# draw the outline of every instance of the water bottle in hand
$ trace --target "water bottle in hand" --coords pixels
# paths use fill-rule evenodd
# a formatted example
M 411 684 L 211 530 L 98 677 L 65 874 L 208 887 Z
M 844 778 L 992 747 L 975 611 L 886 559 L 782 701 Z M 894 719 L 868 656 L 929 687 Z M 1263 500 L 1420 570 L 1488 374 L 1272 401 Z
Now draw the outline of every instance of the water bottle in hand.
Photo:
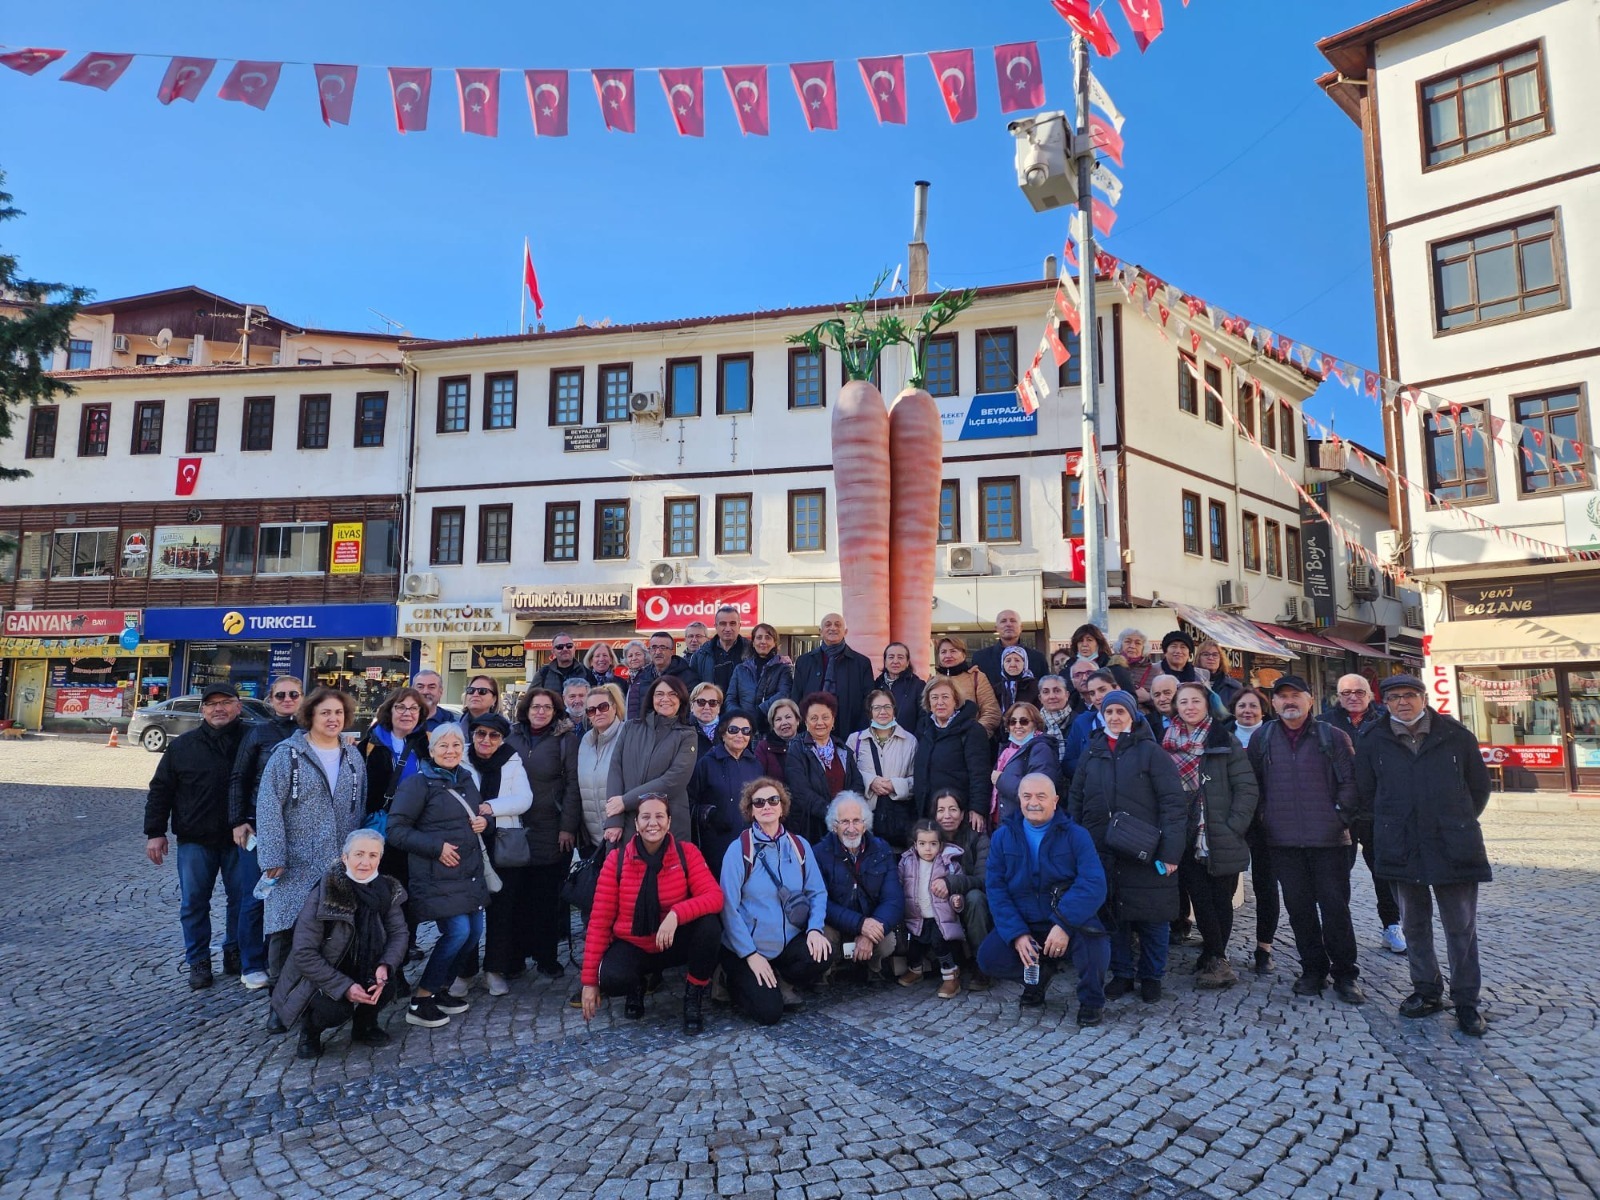
M 253 896 L 260 900 L 265 900 L 278 882 L 278 878 L 263 874 L 258 881 L 253 890 Z
M 1024 967 L 1023 980 L 1025 986 L 1035 986 L 1039 984 L 1041 976 L 1040 956 L 1042 949 L 1037 940 L 1031 942 L 1035 957 L 1032 963 Z

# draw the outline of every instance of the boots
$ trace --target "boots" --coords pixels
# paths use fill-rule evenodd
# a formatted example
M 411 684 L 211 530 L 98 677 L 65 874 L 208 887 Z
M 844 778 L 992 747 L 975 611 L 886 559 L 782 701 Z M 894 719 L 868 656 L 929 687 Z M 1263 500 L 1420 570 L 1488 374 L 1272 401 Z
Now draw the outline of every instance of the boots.
M 321 1036 L 321 1028 L 309 1011 L 302 1018 L 296 1054 L 297 1059 L 314 1060 L 320 1058 L 322 1053 Z
M 703 1005 L 706 996 L 710 989 L 710 984 L 698 984 L 686 980 L 683 1004 L 683 1032 L 691 1036 L 701 1034 L 704 1028 Z
M 390 1044 L 393 1038 L 379 1023 L 379 1011 L 375 1006 L 357 1005 L 352 1020 L 352 1040 L 357 1043 L 373 1046 L 381 1046 Z
M 644 999 L 646 992 L 646 986 L 641 983 L 630 990 L 627 994 L 625 1001 L 624 1014 L 626 1018 L 636 1020 L 642 1018 L 645 1010 Z
M 937 993 L 939 999 L 950 999 L 959 995 L 961 991 L 960 970 L 957 966 L 941 968 L 942 981 Z

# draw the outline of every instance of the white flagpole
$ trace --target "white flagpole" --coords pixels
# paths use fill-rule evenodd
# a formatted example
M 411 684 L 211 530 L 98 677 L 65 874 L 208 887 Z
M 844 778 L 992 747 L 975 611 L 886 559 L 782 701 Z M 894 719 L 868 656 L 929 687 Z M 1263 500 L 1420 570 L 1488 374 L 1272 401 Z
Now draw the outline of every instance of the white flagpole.
M 519 267 L 519 335 L 526 333 L 526 325 L 525 314 L 527 297 L 526 274 L 526 267 L 529 251 L 529 240 L 525 236 L 524 249 L 524 258 Z

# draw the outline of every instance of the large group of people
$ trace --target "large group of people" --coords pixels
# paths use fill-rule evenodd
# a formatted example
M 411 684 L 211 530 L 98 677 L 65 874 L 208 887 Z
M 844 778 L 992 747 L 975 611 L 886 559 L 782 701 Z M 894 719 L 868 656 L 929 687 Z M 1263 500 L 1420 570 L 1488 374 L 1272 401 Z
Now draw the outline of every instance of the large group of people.
M 744 636 L 737 610 L 724 607 L 681 655 L 671 632 L 579 657 L 570 634 L 553 638 L 554 657 L 501 712 L 499 683 L 482 674 L 467 679 L 460 712 L 443 706 L 443 679 L 427 670 L 388 697 L 358 741 L 348 696 L 281 676 L 268 689 L 273 719 L 246 727 L 230 684 L 206 688 L 200 728 L 173 741 L 153 777 L 145 814 L 146 854 L 159 866 L 175 835 L 188 985 L 212 986 L 210 899 L 219 874 L 229 897 L 221 967 L 251 989 L 270 989 L 269 1031 L 298 1030 L 300 1056 L 317 1057 L 324 1033 L 349 1022 L 357 1042 L 383 1044 L 382 1008 L 403 1000 L 408 1024 L 439 1029 L 470 1007 L 473 986 L 503 997 L 521 975 L 559 979 L 574 904 L 585 917 L 581 980 L 568 1001 L 590 1019 L 609 996 L 637 1019 L 668 969 L 684 969 L 683 1029 L 699 1032 L 707 998 L 724 999 L 765 1025 L 836 979 L 914 987 L 931 977 L 941 1000 L 1019 980 L 1023 1006 L 1043 1005 L 1052 975 L 1070 960 L 1077 977 L 1077 1022 L 1097 1026 L 1111 1001 L 1161 999 L 1172 946 L 1198 942 L 1194 986 L 1225 989 L 1241 978 L 1230 953 L 1236 888 L 1248 870 L 1257 904 L 1250 970 L 1272 974 L 1281 898 L 1299 962 L 1294 994 L 1364 1003 L 1351 909 L 1351 868 L 1365 855 L 1387 950 L 1408 955 L 1413 990 L 1399 1012 L 1421 1018 L 1446 1006 L 1432 930 L 1435 906 L 1445 933 L 1454 1014 L 1463 1033 L 1483 1034 L 1475 920 L 1478 885 L 1491 877 L 1479 824 L 1489 784 L 1471 732 L 1428 706 L 1421 682 L 1406 674 L 1381 680 L 1382 705 L 1359 674 L 1340 679 L 1337 706 L 1320 716 L 1306 680 L 1283 674 L 1262 691 L 1231 675 L 1224 649 L 1175 630 L 1155 643 L 1141 631 L 1081 627 L 1051 661 L 1024 643 L 1017 613 L 998 614 L 995 643 L 975 654 L 953 633 L 938 638 L 930 679 L 916 676 L 908 646 L 886 646 L 878 673 L 836 613 L 822 619 L 819 646 L 791 661 L 765 623 Z M 436 932 L 424 962 L 416 934 L 427 924 Z

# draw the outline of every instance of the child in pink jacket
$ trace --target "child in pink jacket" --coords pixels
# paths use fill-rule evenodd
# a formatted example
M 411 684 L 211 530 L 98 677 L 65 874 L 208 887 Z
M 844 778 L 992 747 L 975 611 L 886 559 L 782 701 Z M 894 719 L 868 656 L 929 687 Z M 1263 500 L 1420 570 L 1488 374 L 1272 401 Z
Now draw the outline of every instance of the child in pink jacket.
M 922 960 L 929 956 L 939 963 L 942 981 L 937 995 L 944 1000 L 958 996 L 961 990 L 956 953 L 966 948 L 959 914 L 963 901 L 959 894 L 951 894 L 946 881 L 962 852 L 961 847 L 944 843 L 941 830 L 933 820 L 919 820 L 912 828 L 912 846 L 899 859 L 899 874 L 905 897 L 905 920 L 908 932 L 907 971 L 898 978 L 901 986 L 913 986 L 923 978 Z

